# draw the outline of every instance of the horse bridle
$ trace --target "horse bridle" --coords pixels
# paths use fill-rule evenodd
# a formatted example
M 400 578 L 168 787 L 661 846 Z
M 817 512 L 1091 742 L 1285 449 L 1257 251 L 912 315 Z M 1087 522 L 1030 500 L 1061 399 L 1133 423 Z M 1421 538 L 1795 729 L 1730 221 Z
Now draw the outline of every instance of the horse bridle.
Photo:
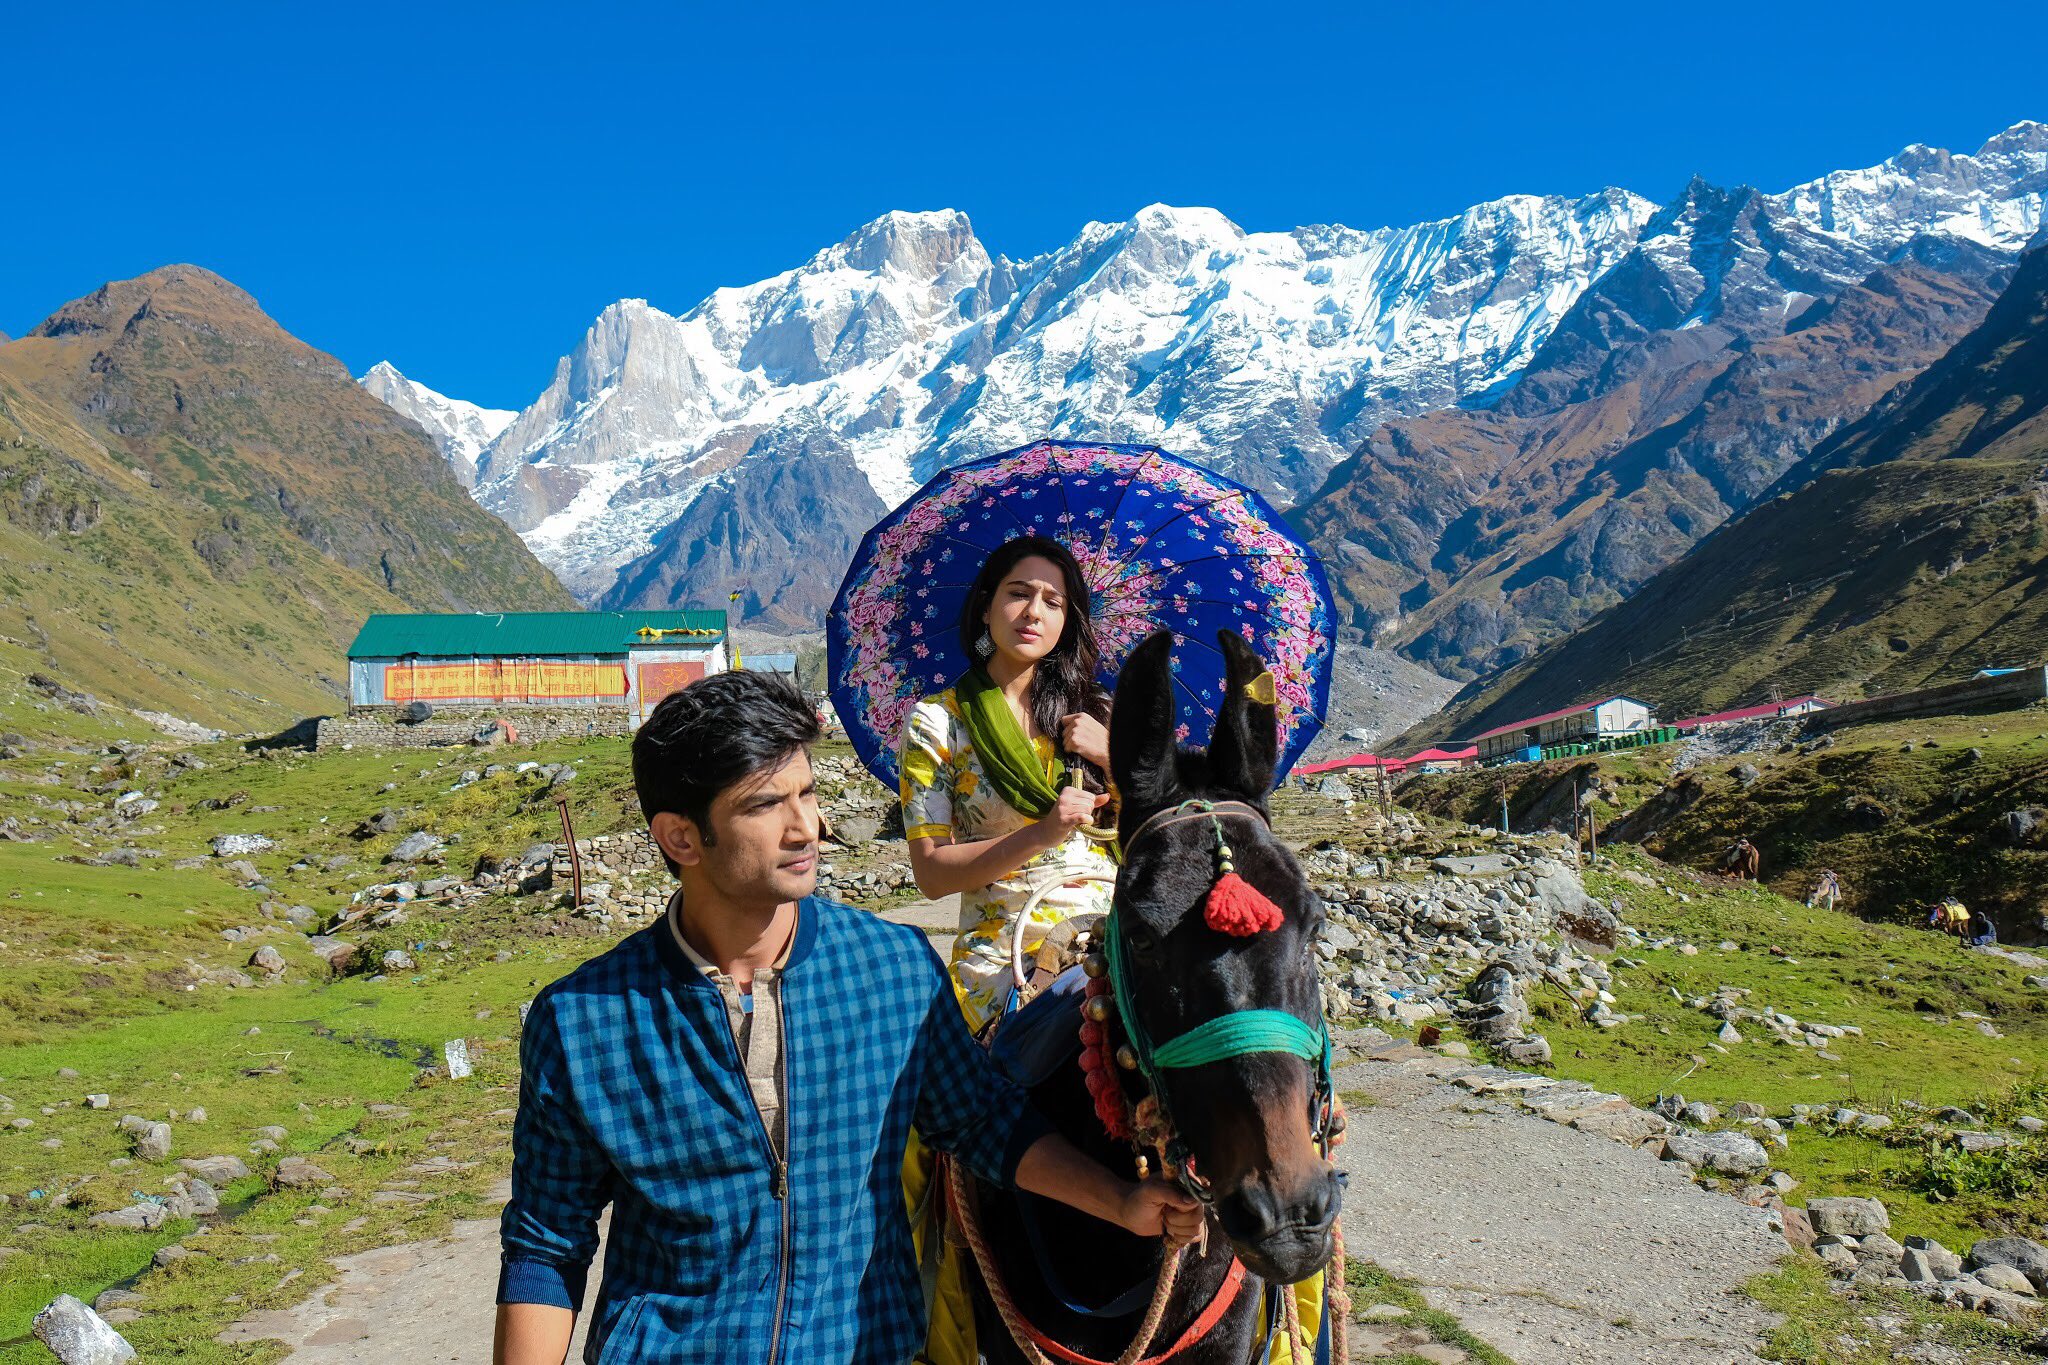
M 1207 1206 L 1214 1203 L 1214 1189 L 1195 1169 L 1194 1159 L 1172 1118 L 1165 1073 L 1241 1056 L 1264 1054 L 1289 1054 L 1314 1063 L 1316 1073 L 1310 1100 L 1310 1122 L 1320 1154 L 1327 1158 L 1335 1126 L 1332 1045 L 1318 990 L 1317 1021 L 1314 1028 L 1289 1012 L 1269 1009 L 1230 1012 L 1202 1023 L 1156 1046 L 1137 1017 L 1130 991 L 1125 933 L 1114 903 L 1103 927 L 1104 966 L 1136 1070 L 1149 1087 L 1166 1137 L 1159 1153 L 1184 1190 Z M 1202 818 L 1217 823 L 1222 816 L 1249 817 L 1270 831 L 1266 813 L 1245 802 L 1189 800 L 1155 813 L 1139 825 L 1124 846 L 1126 859 L 1147 836 L 1175 824 Z

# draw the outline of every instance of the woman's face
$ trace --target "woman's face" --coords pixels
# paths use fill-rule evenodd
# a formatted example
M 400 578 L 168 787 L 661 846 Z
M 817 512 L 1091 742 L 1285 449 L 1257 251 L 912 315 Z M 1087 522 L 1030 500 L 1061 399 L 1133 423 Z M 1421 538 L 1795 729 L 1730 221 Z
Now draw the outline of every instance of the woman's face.
M 1068 607 L 1064 578 L 1057 564 L 1041 556 L 1029 556 L 1016 563 L 998 586 L 984 619 L 997 652 L 1014 663 L 1031 665 L 1047 656 L 1059 642 L 1065 626 Z

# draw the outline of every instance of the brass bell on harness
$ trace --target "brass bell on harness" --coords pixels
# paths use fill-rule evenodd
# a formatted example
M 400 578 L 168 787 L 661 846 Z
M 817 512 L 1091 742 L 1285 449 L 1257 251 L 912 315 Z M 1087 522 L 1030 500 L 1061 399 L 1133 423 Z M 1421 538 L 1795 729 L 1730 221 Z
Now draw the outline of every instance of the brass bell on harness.
M 1114 1001 L 1106 995 L 1090 996 L 1083 1005 L 1084 1018 L 1097 1023 L 1106 1023 L 1114 1016 Z
M 1101 953 L 1089 953 L 1082 959 L 1082 967 L 1085 975 L 1091 979 L 1102 979 L 1106 974 L 1108 969 L 1106 959 Z
M 1138 1067 L 1138 1058 L 1133 1048 L 1127 1043 L 1116 1048 L 1115 1058 L 1117 1065 L 1121 1068 L 1128 1071 L 1136 1071 Z

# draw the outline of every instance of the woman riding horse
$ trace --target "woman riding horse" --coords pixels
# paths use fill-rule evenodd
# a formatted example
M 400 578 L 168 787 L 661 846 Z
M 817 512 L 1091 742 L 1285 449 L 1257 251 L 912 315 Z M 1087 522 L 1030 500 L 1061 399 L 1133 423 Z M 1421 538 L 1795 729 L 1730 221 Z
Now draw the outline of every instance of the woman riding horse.
M 953 948 L 952 969 L 963 1012 L 976 1031 L 1001 1014 L 1008 998 L 1015 938 L 1031 953 L 1049 928 L 1071 917 L 1108 910 L 1107 882 L 1116 872 L 1105 840 L 1088 828 L 1107 799 L 1102 790 L 1109 763 L 1108 698 L 1096 680 L 1098 653 L 1086 580 L 1070 551 L 1052 539 L 1028 535 L 1005 543 L 982 566 L 964 605 L 959 631 L 977 660 L 950 689 L 920 701 L 907 718 L 899 760 L 906 837 L 916 883 L 927 897 L 961 894 L 960 933 Z M 975 1337 L 956 1254 L 941 1253 L 925 1359 L 933 1365 L 974 1365 Z M 922 1250 L 936 1214 L 929 1154 L 913 1141 L 903 1176 Z M 1307 1317 L 1315 1322 L 1320 1306 L 1320 1277 L 1301 1287 Z
M 1085 997 L 1054 987 L 1004 1027 L 1024 1038 L 1066 1036 L 1081 1048 L 1019 1078 L 1055 1129 L 1100 1161 L 1148 1166 L 1178 1180 L 1209 1207 L 1208 1241 L 1178 1250 L 1089 1227 L 1042 1200 L 1014 1197 L 959 1172 L 951 1187 L 962 1234 L 974 1252 L 982 1350 L 997 1365 L 1172 1359 L 1175 1365 L 1223 1365 L 1315 1359 L 1322 1271 L 1335 1249 L 1339 1186 L 1327 1155 L 1342 1122 L 1332 1089 L 1315 945 L 1324 912 L 1290 853 L 1269 831 L 1266 804 L 1278 758 L 1273 679 L 1242 639 L 1226 631 L 1217 640 L 1228 670 L 1223 700 L 1207 751 L 1177 747 L 1171 634 L 1161 631 L 1134 650 L 1119 681 L 1109 736 L 1124 863 L 1088 965 Z

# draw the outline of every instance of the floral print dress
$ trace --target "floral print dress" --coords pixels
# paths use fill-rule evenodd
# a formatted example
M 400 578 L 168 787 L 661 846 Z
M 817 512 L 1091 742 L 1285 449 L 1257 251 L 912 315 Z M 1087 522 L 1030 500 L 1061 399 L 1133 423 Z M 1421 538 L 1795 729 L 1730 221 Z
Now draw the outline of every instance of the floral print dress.
M 900 790 L 907 840 L 939 836 L 961 844 L 1003 837 L 1034 822 L 1001 799 L 986 780 L 952 689 L 919 700 L 906 718 L 899 758 Z M 1077 831 L 1062 844 L 1036 856 L 1013 873 L 961 896 L 960 932 L 951 951 L 955 987 L 970 1027 L 976 1031 L 1004 1005 L 1011 985 L 1012 936 L 1032 891 L 1045 883 L 1087 874 L 1116 875 L 1116 866 L 1100 844 Z M 1109 884 L 1089 882 L 1078 886 L 1059 886 L 1038 903 L 1023 931 L 1026 954 L 1033 952 L 1046 931 L 1069 916 L 1107 911 L 1112 893 Z M 1057 784 L 1057 759 L 1050 740 L 1041 736 L 1033 744 Z

